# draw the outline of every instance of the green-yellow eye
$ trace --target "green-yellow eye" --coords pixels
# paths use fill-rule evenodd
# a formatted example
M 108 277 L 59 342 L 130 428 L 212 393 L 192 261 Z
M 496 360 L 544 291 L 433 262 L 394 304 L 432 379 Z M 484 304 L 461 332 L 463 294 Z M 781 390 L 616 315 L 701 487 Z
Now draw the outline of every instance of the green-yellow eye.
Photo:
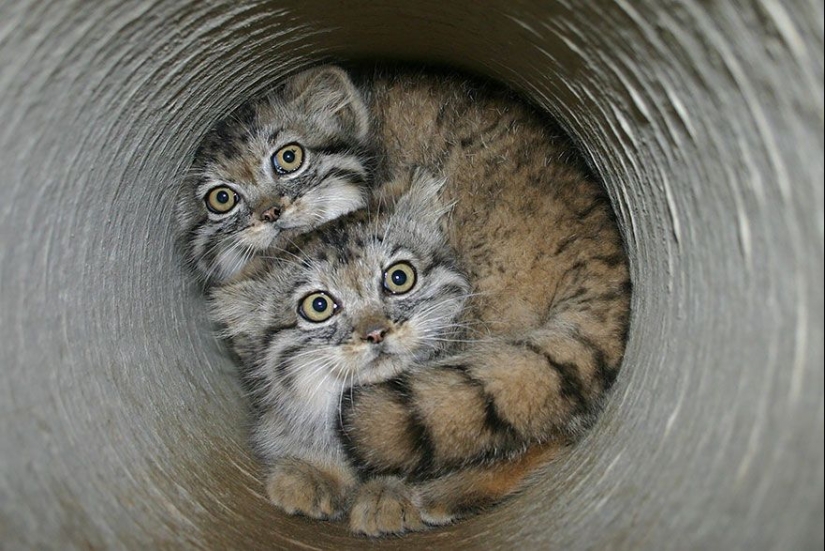
M 210 190 L 205 197 L 205 202 L 208 209 L 214 213 L 221 214 L 227 213 L 235 207 L 239 200 L 237 193 L 227 186 L 219 186 Z
M 335 314 L 339 306 L 330 295 L 320 291 L 309 294 L 300 301 L 298 312 L 303 318 L 310 322 L 319 323 L 327 320 Z
M 286 174 L 294 172 L 300 168 L 304 161 L 304 150 L 300 144 L 292 143 L 281 148 L 272 155 L 272 164 L 275 171 L 279 174 Z
M 407 293 L 415 286 L 417 277 L 416 272 L 413 266 L 407 262 L 402 261 L 392 265 L 384 271 L 383 282 L 384 289 L 390 293 L 398 295 Z

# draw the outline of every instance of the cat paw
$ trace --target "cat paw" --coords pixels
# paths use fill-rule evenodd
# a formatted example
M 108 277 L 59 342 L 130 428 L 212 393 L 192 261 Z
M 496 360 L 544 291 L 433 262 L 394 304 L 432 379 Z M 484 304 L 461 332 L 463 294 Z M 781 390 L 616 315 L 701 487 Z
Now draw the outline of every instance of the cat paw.
M 359 489 L 350 512 L 350 528 L 352 532 L 369 536 L 377 536 L 424 530 L 426 526 L 421 517 L 418 507 L 414 502 L 411 489 L 402 480 L 392 477 L 380 477 L 365 482 Z
M 344 512 L 347 492 L 351 486 L 343 475 L 339 473 L 325 472 L 308 463 L 298 460 L 285 460 L 276 464 L 268 476 L 266 483 L 266 491 L 270 501 L 289 514 L 299 514 L 316 519 L 336 519 Z

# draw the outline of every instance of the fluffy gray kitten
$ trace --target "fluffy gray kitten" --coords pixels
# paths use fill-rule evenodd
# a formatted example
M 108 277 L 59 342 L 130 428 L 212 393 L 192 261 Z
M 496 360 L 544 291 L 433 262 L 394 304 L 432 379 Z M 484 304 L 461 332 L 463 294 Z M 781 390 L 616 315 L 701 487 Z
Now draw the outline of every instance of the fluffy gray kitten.
M 264 98 L 247 103 L 212 129 L 196 152 L 189 175 L 180 185 L 177 203 L 177 216 L 188 260 L 200 277 L 211 284 L 239 278 L 254 272 L 263 256 L 282 249 L 294 237 L 366 205 L 368 197 L 367 183 L 371 156 L 367 150 L 368 117 L 364 103 L 344 72 L 334 66 L 323 70 L 303 72 L 287 80 Z
M 470 288 L 438 226 L 448 210 L 436 198 L 443 182 L 418 172 L 390 213 L 357 212 L 301 237 L 287 254 L 270 260 L 267 269 L 250 278 L 215 287 L 211 294 L 211 314 L 224 328 L 223 333 L 250 372 L 257 411 L 252 441 L 268 468 L 267 492 L 271 500 L 288 513 L 300 513 L 315 518 L 338 518 L 355 500 L 351 525 L 355 531 L 368 532 L 380 497 L 382 508 L 394 489 L 402 490 L 390 500 L 392 507 L 408 508 L 410 517 L 418 514 L 413 495 L 392 477 L 381 477 L 358 489 L 358 477 L 343 448 L 338 429 L 341 398 L 353 388 L 390 380 L 440 356 L 457 340 L 463 307 Z

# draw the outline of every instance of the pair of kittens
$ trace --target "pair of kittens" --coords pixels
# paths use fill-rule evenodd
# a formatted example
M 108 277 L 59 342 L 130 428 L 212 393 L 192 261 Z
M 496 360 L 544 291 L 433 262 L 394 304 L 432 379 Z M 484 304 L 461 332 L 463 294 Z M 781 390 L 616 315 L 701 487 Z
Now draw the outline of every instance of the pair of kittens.
M 213 129 L 196 154 L 192 174 L 182 185 L 177 208 L 190 263 L 210 285 L 210 312 L 239 357 L 254 406 L 253 444 L 267 466 L 267 495 L 283 510 L 323 519 L 348 514 L 351 530 L 370 535 L 403 532 L 446 523 L 498 501 L 520 487 L 526 475 L 582 434 L 593 420 L 620 367 L 628 328 L 631 285 L 621 238 L 604 190 L 579 162 L 568 139 L 510 93 L 460 79 L 420 73 L 371 74 L 357 80 L 340 68 L 325 65 L 291 77 L 265 98 L 245 106 Z

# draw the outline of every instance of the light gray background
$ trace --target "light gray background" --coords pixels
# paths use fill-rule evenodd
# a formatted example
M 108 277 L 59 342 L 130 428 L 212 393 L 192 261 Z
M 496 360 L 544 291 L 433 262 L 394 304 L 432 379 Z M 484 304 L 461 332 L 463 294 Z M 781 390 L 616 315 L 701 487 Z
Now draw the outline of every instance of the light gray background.
M 326 1 L 232 2 L 16 0 L 0 4 L 0 355 L 0 546 L 4 549 L 282 548 L 589 549 L 821 549 L 823 544 L 823 6 L 821 0 L 685 1 Z M 635 287 L 633 322 L 626 363 L 602 421 L 572 457 L 554 466 L 523 496 L 485 515 L 440 531 L 372 544 L 350 538 L 342 527 L 282 517 L 266 504 L 244 443 L 243 408 L 230 363 L 211 336 L 198 289 L 187 280 L 172 243 L 172 190 L 206 129 L 230 109 L 283 74 L 324 56 L 405 58 L 449 63 L 509 82 L 561 119 L 607 181 L 628 244 Z

